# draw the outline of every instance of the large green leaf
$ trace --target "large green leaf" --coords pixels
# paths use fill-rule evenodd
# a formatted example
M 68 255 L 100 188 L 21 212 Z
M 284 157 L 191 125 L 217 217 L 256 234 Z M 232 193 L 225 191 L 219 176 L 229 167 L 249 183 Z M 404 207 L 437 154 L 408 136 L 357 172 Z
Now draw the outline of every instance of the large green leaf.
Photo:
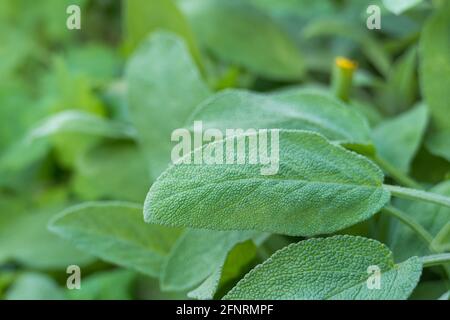
M 188 122 L 187 126 L 192 126 L 194 121 L 202 121 L 204 129 L 214 128 L 224 131 L 231 128 L 256 129 L 278 128 L 283 129 L 296 129 L 314 131 L 322 134 L 331 140 L 343 143 L 364 144 L 370 144 L 368 123 L 354 110 L 334 99 L 323 94 L 291 91 L 271 96 L 239 90 L 230 90 L 221 92 L 204 101 L 195 111 Z
M 128 96 L 131 116 L 139 133 L 139 137 L 149 162 L 149 167 L 152 178 L 156 178 L 167 166 L 170 160 L 171 134 L 174 129 L 182 127 L 196 105 L 209 95 L 209 90 L 203 82 L 183 42 L 175 35 L 164 32 L 159 32 L 154 34 L 142 44 L 130 60 L 127 70 Z
M 226 295 L 225 299 L 333 299 L 342 300 L 407 299 L 418 282 L 422 271 L 422 265 L 418 257 L 414 257 L 400 264 L 395 264 L 391 253 L 387 247 L 377 241 L 361 237 L 343 236 L 336 236 L 331 238 L 319 239 L 312 239 L 293 244 L 277 252 L 273 256 L 250 272 Z M 380 269 L 380 288 L 369 288 L 368 283 L 371 274 L 368 270 L 374 266 Z
M 428 245 L 413 231 L 407 226 L 397 221 L 393 223 L 390 231 L 389 246 L 395 254 L 397 259 L 403 260 L 414 255 L 424 255 L 432 253 L 428 250 Z M 426 203 L 415 203 L 404 206 L 404 210 L 410 218 L 418 223 L 426 229 L 432 236 L 436 236 L 449 220 L 450 214 L 450 209 L 442 206 Z M 446 196 L 450 196 L 450 181 L 445 181 L 431 189 L 430 192 Z
M 138 205 L 120 202 L 98 202 L 84 204 L 70 208 L 55 217 L 49 224 L 50 230 L 73 243 L 78 248 L 102 259 L 119 265 L 127 267 L 151 276 L 158 276 L 163 262 L 179 234 L 178 230 L 155 225 L 145 224 L 142 219 L 142 208 Z
M 372 136 L 379 156 L 403 172 L 408 172 L 411 163 L 420 145 L 426 128 L 428 112 L 425 106 L 422 103 L 413 109 L 398 116 L 392 119 L 386 120 L 374 129 Z
M 256 8 L 242 1 L 230 0 L 226 1 L 214 0 L 186 0 L 181 2 L 181 6 L 189 18 L 200 43 L 215 55 L 224 61 L 242 66 L 261 76 L 278 80 L 295 80 L 301 78 L 304 72 L 304 63 L 298 48 L 289 36 L 270 18 Z
M 179 239 L 171 251 L 164 266 L 161 278 L 161 286 L 163 290 L 181 291 L 192 288 L 197 285 L 211 275 L 217 268 L 222 267 L 229 252 L 237 244 L 246 241 L 256 234 L 253 232 L 232 231 L 230 232 L 204 230 L 187 230 Z
M 330 143 L 322 136 L 312 132 L 283 130 L 272 132 L 272 141 L 276 141 L 276 135 L 279 134 L 279 162 L 277 162 L 276 144 L 271 143 L 267 154 L 274 156 L 270 172 L 263 170 L 268 168 L 261 164 L 227 164 L 225 156 L 235 160 L 234 147 L 223 150 L 224 145 L 232 145 L 234 137 L 207 145 L 186 156 L 181 162 L 193 157 L 201 160 L 201 155 L 214 149 L 223 151 L 223 159 L 215 159 L 213 164 L 194 165 L 177 163 L 162 174 L 151 188 L 146 200 L 144 208 L 145 220 L 150 223 L 220 230 L 254 230 L 305 236 L 334 232 L 364 220 L 376 213 L 389 199 L 390 193 L 382 187 L 383 174 L 373 163 L 361 156 Z M 249 159 L 249 149 L 256 154 L 256 148 L 248 145 L 245 149 L 245 159 Z M 255 134 L 243 135 L 239 139 L 244 139 L 247 144 L 251 138 L 256 139 Z

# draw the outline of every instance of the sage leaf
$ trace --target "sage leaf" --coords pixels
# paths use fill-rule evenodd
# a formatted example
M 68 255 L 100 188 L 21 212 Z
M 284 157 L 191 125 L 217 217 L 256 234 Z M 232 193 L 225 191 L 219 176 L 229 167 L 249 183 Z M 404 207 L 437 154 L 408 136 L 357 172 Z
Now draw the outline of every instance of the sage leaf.
M 279 134 L 279 169 L 276 175 L 261 175 L 262 165 L 242 165 L 232 164 L 192 165 L 179 163 L 166 170 L 151 187 L 145 202 L 144 213 L 146 222 L 166 225 L 219 230 L 254 230 L 292 235 L 308 236 L 334 232 L 369 218 L 383 207 L 389 199 L 390 193 L 382 187 L 383 175 L 379 168 L 365 158 L 352 152 L 332 144 L 319 134 L 303 131 L 289 131 L 281 130 Z M 218 141 L 196 150 L 188 156 L 199 156 L 205 148 L 222 148 L 226 142 Z M 234 156 L 234 150 L 227 149 L 223 154 L 229 153 Z M 246 159 L 248 159 L 249 148 L 245 148 Z
M 183 126 L 186 120 L 197 105 L 209 95 L 209 91 L 202 79 L 183 41 L 175 35 L 167 32 L 155 32 L 151 37 L 144 41 L 134 54 L 129 62 L 127 69 L 128 99 L 132 119 L 139 134 L 139 138 L 147 158 L 151 177 L 154 179 L 166 168 L 170 161 L 171 142 L 170 138 L 172 131 Z
M 179 234 L 178 230 L 155 225 L 145 224 L 142 220 L 142 208 L 138 205 L 122 202 L 96 202 L 83 204 L 70 208 L 56 216 L 49 224 L 49 230 L 68 240 L 81 250 L 89 253 L 106 261 L 135 270 L 150 276 L 159 276 L 161 266 L 172 246 L 175 242 Z
M 370 145 L 370 133 L 367 121 L 354 110 L 325 94 L 289 91 L 272 96 L 241 90 L 228 90 L 217 93 L 200 104 L 186 124 L 192 126 L 194 121 L 202 121 L 204 129 L 214 128 L 224 131 L 229 128 L 254 129 L 276 128 L 283 129 L 295 129 L 313 131 L 321 134 L 331 140 L 343 143 Z
M 161 276 L 161 286 L 163 290 L 172 291 L 180 291 L 190 289 L 199 284 L 212 274 L 217 268 L 222 266 L 230 250 L 237 244 L 246 241 L 257 233 L 251 232 L 234 231 L 228 232 L 204 230 L 186 230 L 173 247 L 164 266 Z
M 247 274 L 224 298 L 229 299 L 303 299 L 338 300 L 407 299 L 418 282 L 422 271 L 422 265 L 419 258 L 413 257 L 403 263 L 395 264 L 393 260 L 392 254 L 386 246 L 379 242 L 366 238 L 350 236 L 335 236 L 330 238 L 312 239 L 293 244 L 277 252 L 270 258 Z M 379 289 L 371 288 L 369 283 L 374 271 L 368 272 L 371 268 L 377 268 L 380 278 Z
M 405 173 L 409 171 L 410 165 L 422 141 L 426 129 L 428 112 L 425 105 L 421 104 L 411 110 L 400 115 L 394 118 L 390 119 L 384 121 L 374 129 L 372 136 L 379 156 L 394 166 L 401 171 Z M 410 125 L 414 122 L 414 126 Z

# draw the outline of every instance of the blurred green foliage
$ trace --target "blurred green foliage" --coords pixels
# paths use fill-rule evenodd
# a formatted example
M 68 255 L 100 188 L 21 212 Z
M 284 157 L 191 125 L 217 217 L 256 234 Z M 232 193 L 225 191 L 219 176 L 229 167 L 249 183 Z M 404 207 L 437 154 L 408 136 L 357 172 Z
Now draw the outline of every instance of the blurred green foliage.
M 205 234 L 190 240 L 195 231 L 166 230 L 137 218 L 151 184 L 168 165 L 170 154 L 170 131 L 183 126 L 200 103 L 215 92 L 229 88 L 251 90 L 271 95 L 271 99 L 295 98 L 295 91 L 310 90 L 328 96 L 334 57 L 345 56 L 358 62 L 348 107 L 371 125 L 374 146 L 380 156 L 402 174 L 409 175 L 427 188 L 437 184 L 438 191 L 450 196 L 446 183 L 450 170 L 450 98 L 450 5 L 444 1 L 409 1 L 408 5 L 383 5 L 386 1 L 338 0 L 317 1 L 297 0 L 39 0 L 1 0 L 0 8 L 0 299 L 106 299 L 219 298 L 252 267 L 297 238 L 263 235 L 259 237 Z M 356 226 L 357 234 L 386 242 L 396 254 L 410 256 L 424 252 L 419 239 L 394 222 L 373 217 L 365 227 Z M 446 291 L 447 276 L 438 268 L 425 271 L 415 298 L 436 298 Z M 61 211 L 87 201 L 100 201 L 80 213 L 75 225 L 63 220 L 48 229 L 48 223 Z M 439 214 L 440 222 L 427 220 L 422 223 L 435 235 L 448 221 L 449 210 L 426 205 L 423 211 Z M 66 267 L 78 264 L 82 269 L 82 290 L 66 290 Z M 377 3 L 382 9 L 382 30 L 368 30 L 366 7 Z M 68 30 L 66 7 L 74 3 L 81 7 L 81 30 Z M 88 219 L 99 207 L 105 215 Z M 409 208 L 420 221 L 422 212 L 417 208 Z M 93 229 L 81 231 L 83 223 Z M 399 241 L 399 233 L 409 237 Z M 117 201 L 126 209 L 118 210 Z

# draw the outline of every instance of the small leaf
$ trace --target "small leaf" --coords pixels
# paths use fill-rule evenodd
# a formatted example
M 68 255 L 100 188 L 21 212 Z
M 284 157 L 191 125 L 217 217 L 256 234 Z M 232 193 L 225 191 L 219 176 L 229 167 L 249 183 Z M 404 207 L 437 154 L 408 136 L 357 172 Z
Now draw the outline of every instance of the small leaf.
M 275 175 L 263 175 L 261 169 L 270 169 L 260 164 L 254 165 L 226 164 L 226 158 L 221 159 L 223 164 L 193 165 L 178 163 L 166 170 L 152 186 L 145 202 L 144 211 L 146 222 L 175 226 L 221 230 L 254 230 L 286 234 L 307 236 L 326 233 L 331 233 L 367 219 L 377 212 L 389 199 L 390 193 L 382 187 L 383 174 L 373 163 L 361 156 L 330 143 L 321 135 L 304 131 L 279 131 L 279 161 L 272 161 L 271 170 L 280 165 Z M 236 138 L 232 137 L 225 141 L 218 141 L 197 150 L 185 157 L 200 157 L 206 148 L 222 148 L 224 157 L 228 154 L 235 157 L 234 148 L 223 148 Z M 275 147 L 271 144 L 267 154 L 275 154 Z M 249 150 L 251 146 L 245 148 L 245 159 L 249 159 Z M 248 138 L 253 135 L 243 136 Z
M 289 91 L 270 96 L 241 90 L 228 90 L 219 93 L 205 100 L 196 110 L 186 124 L 192 126 L 194 121 L 202 121 L 204 129 L 214 128 L 224 131 L 229 128 L 254 129 L 261 129 L 270 128 L 306 130 L 321 133 L 329 139 L 342 143 L 348 143 L 370 145 L 369 128 L 364 118 L 358 113 L 347 106 L 332 98 L 323 94 L 316 93 Z
M 419 281 L 422 270 L 422 265 L 419 258 L 414 257 L 400 264 L 394 264 L 392 254 L 387 247 L 377 241 L 361 237 L 345 236 L 335 236 L 330 238 L 312 239 L 293 244 L 277 252 L 270 258 L 247 274 L 224 298 L 229 299 L 311 299 L 338 300 L 407 299 Z M 378 267 L 380 271 L 380 289 L 370 289 L 368 285 L 369 277 L 375 274 L 367 272 L 372 265 Z
M 172 131 L 183 126 L 186 120 L 197 105 L 209 95 L 209 90 L 203 82 L 198 71 L 181 39 L 174 35 L 166 32 L 156 32 L 143 43 L 135 53 L 128 64 L 127 73 L 128 97 L 131 115 L 139 135 L 139 139 L 149 162 L 151 177 L 155 179 L 169 165 L 171 145 L 170 136 Z
M 379 156 L 403 172 L 407 174 L 411 163 L 420 145 L 426 128 L 428 112 L 426 107 L 422 104 L 411 110 L 391 119 L 386 120 L 374 129 L 372 136 Z
M 50 230 L 73 243 L 78 248 L 102 259 L 137 271 L 152 276 L 158 276 L 161 265 L 179 234 L 178 230 L 155 225 L 145 224 L 142 220 L 142 210 L 140 206 L 122 202 L 94 202 L 80 205 L 70 208 L 54 218 L 49 225 Z
M 218 268 L 222 266 L 230 250 L 237 244 L 246 241 L 256 234 L 255 232 L 244 232 L 238 231 L 226 232 L 203 230 L 187 230 L 179 239 L 171 251 L 164 266 L 161 278 L 161 286 L 163 290 L 179 291 L 189 289 L 203 281 L 213 273 Z

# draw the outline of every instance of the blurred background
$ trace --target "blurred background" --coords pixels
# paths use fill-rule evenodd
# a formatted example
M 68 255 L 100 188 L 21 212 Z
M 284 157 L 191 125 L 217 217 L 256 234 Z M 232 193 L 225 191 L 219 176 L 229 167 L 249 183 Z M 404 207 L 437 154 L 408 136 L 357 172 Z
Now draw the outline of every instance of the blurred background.
M 74 248 L 71 244 L 48 231 L 47 224 L 55 214 L 72 205 L 95 200 L 119 200 L 142 204 L 155 174 L 149 174 L 147 159 L 139 146 L 127 102 L 127 85 L 124 74 L 127 61 L 145 37 L 156 30 L 164 29 L 175 33 L 184 40 L 195 63 L 210 90 L 217 91 L 229 88 L 241 88 L 264 92 L 301 87 L 328 91 L 332 81 L 335 57 L 342 56 L 358 63 L 352 79 L 351 104 L 375 127 L 383 121 L 409 110 L 423 99 L 419 91 L 417 45 L 423 25 L 437 1 L 419 1 L 411 8 L 389 10 L 382 1 L 346 0 L 324 1 L 289 0 L 123 0 L 0 0 L 0 298 L 154 299 L 186 297 L 184 293 L 160 293 L 158 280 L 105 262 Z M 410 168 L 411 175 L 423 183 L 433 184 L 443 180 L 450 170 L 449 162 L 421 146 Z M 81 265 L 85 290 L 65 290 L 67 265 Z M 374 4 L 381 8 L 381 30 L 368 30 L 367 25 L 367 7 Z M 68 30 L 66 23 L 71 14 L 66 13 L 67 6 L 74 4 L 81 8 L 81 30 Z M 433 171 L 427 170 L 432 163 Z

